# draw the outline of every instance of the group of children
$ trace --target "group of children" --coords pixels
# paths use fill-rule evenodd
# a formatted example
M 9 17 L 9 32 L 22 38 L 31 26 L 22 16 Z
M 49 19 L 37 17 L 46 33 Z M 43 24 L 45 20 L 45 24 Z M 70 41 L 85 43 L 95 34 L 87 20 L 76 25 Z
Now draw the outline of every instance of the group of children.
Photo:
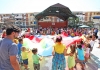
M 69 70 L 74 70 L 75 66 L 76 68 L 77 63 L 80 63 L 82 67 L 82 70 L 86 70 L 83 68 L 85 67 L 85 63 L 89 61 L 88 60 L 90 57 L 90 52 L 92 51 L 93 47 L 93 45 L 91 45 L 91 41 L 95 40 L 95 36 L 94 35 L 92 36 L 88 36 L 87 35 L 86 40 L 81 41 L 81 42 L 70 45 L 70 53 L 66 53 L 66 56 L 68 56 L 68 60 L 67 63 L 68 61 L 68 66 Z M 30 52 L 30 50 L 29 50 L 24 47 L 23 47 L 22 43 L 23 45 L 23 39 L 21 38 L 17 39 L 20 41 L 17 43 L 15 40 L 14 42 L 18 44 L 18 52 L 19 62 L 20 64 L 24 63 L 23 64 L 25 68 L 25 70 L 29 70 L 28 63 L 28 52 Z M 32 56 L 33 62 L 34 70 L 40 70 L 40 65 L 39 60 L 41 60 L 41 59 L 38 55 L 38 53 L 37 55 L 38 49 L 37 48 L 33 48 L 32 51 L 33 55 Z
M 86 70 L 84 69 L 85 65 L 85 64 L 88 60 L 90 56 L 90 48 L 91 50 L 90 44 L 86 44 L 83 48 L 82 44 L 74 45 L 76 44 L 70 46 L 70 51 L 71 49 L 70 53 L 66 54 L 68 57 L 68 66 L 69 70 L 74 70 L 75 66 L 76 68 L 77 63 L 80 63 L 82 67 L 82 70 Z
M 17 44 L 16 40 L 14 41 L 17 45 L 18 43 L 18 56 L 19 64 L 24 65 L 25 69 L 25 70 L 29 70 L 28 63 L 28 54 L 30 51 L 30 50 L 24 47 L 23 47 L 22 43 L 23 45 L 23 39 L 21 38 L 18 39 L 19 41 Z M 41 59 L 37 54 L 38 51 L 37 48 L 33 48 L 32 51 L 33 55 L 32 56 L 33 62 L 34 70 L 40 70 L 40 67 L 39 60 L 41 60 Z
M 90 58 L 90 54 L 93 49 L 95 41 L 97 37 L 94 35 L 90 36 L 88 36 L 87 35 L 86 40 L 82 40 L 82 41 L 76 44 L 74 44 L 70 46 L 70 51 L 71 49 L 70 53 L 66 54 L 67 56 L 68 54 L 68 66 L 69 70 L 72 70 L 76 67 L 77 63 L 81 63 L 80 64 L 82 68 L 82 70 L 85 70 L 85 65 L 88 61 Z

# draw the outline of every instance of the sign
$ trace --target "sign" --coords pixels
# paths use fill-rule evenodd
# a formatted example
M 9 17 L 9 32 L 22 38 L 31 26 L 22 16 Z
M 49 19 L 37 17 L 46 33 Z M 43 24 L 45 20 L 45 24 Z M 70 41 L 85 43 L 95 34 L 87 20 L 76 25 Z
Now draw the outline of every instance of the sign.
M 52 24 L 53 25 L 55 25 L 54 21 Z

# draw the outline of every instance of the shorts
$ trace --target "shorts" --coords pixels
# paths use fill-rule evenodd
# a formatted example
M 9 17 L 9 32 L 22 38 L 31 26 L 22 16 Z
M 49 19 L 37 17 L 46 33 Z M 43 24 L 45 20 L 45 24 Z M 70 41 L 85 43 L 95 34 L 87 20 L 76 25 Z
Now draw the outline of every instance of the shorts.
M 87 57 L 89 57 L 89 53 L 85 53 L 85 57 L 89 58 Z
M 23 62 L 23 64 L 28 65 L 28 59 L 24 59 Z
M 85 61 L 83 60 L 79 60 L 79 59 L 75 62 L 78 63 L 85 65 Z
M 34 70 L 40 70 L 40 64 L 35 64 L 34 62 L 33 67 L 34 65 Z

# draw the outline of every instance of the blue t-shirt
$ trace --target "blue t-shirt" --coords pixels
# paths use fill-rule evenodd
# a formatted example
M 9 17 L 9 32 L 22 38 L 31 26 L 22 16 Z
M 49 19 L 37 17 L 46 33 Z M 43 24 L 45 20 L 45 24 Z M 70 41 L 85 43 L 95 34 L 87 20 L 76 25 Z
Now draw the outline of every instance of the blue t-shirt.
M 18 43 L 18 55 L 21 55 L 21 51 L 22 45 L 21 43 Z
M 78 58 L 80 60 L 84 60 L 84 52 L 83 48 L 81 49 L 77 48 Z
M 18 50 L 17 44 L 13 43 L 13 41 L 7 38 L 5 38 L 1 41 L 0 39 L 0 70 L 14 70 L 10 62 L 10 56 L 16 56 L 17 58 Z

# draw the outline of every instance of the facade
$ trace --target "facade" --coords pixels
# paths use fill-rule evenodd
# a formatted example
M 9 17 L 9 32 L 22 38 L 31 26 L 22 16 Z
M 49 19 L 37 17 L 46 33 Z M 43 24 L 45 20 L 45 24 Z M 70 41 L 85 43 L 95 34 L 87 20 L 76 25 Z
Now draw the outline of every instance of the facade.
M 64 22 L 38 22 L 39 26 L 45 28 L 49 27 L 50 29 L 50 27 L 55 28 L 61 28 L 62 26 L 62 28 L 67 26 L 65 25 L 68 25 L 68 22 L 66 21 L 62 21 Z
M 79 23 L 84 23 L 85 21 L 85 12 L 80 11 L 76 11 L 72 13 L 77 16 L 79 19 Z
M 0 22 L 3 23 L 12 23 L 19 26 L 33 26 L 37 25 L 35 22 L 36 22 L 35 15 L 36 15 L 40 12 L 35 12 L 33 13 L 21 13 L 7 14 L 0 14 Z M 44 17 L 43 19 L 41 19 L 38 21 L 38 25 L 43 27 L 48 27 L 48 25 L 51 27 L 55 27 L 55 26 L 59 27 L 61 27 L 59 26 L 64 27 L 66 23 L 67 25 L 68 23 L 67 19 L 66 21 L 64 21 L 61 19 L 55 16 L 48 16 Z M 100 23 L 100 19 L 95 19 L 92 17 L 96 17 L 100 16 L 100 12 L 86 12 L 78 11 L 74 11 L 73 14 L 77 16 L 79 19 L 79 21 L 80 23 L 87 22 L 91 21 L 95 23 L 94 24 L 98 23 L 96 24 Z M 59 24 L 60 23 L 62 24 Z
M 100 12 L 85 12 L 85 21 L 87 22 L 92 21 L 93 16 L 98 15 L 100 15 Z
M 0 24 L 2 21 L 1 22 L 2 17 L 0 14 L 0 16 Z
M 96 24 L 100 23 L 100 15 L 92 15 L 92 17 L 91 21 L 95 22 L 93 23 Z
M 28 23 L 29 26 L 34 26 L 35 24 L 34 25 L 35 18 L 34 13 L 28 13 L 28 21 L 29 25 Z
M 24 13 L 16 13 L 14 14 L 1 14 L 1 22 L 6 23 L 10 23 L 21 26 L 28 25 L 28 14 Z
M 34 13 L 19 13 L 5 14 L 0 14 L 0 22 L 5 23 L 12 23 L 18 26 L 30 26 L 34 25 L 35 17 L 34 16 L 39 13 L 36 12 Z
M 14 15 L 14 17 L 15 23 L 14 21 L 15 25 L 24 26 L 29 25 L 28 18 L 28 14 L 26 13 L 17 13 L 12 15 Z
M 50 27 L 54 27 L 52 28 L 59 27 L 57 28 L 66 27 L 67 23 L 68 24 L 67 20 L 65 21 L 64 21 L 61 19 L 55 16 L 47 16 L 45 17 L 38 22 L 39 26 L 44 27 L 42 28 Z

